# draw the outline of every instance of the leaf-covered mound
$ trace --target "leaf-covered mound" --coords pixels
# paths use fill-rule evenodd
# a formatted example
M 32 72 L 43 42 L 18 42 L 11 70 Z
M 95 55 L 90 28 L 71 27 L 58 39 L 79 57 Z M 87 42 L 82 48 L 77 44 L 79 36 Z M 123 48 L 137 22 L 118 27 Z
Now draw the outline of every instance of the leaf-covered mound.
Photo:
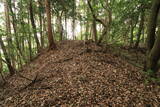
M 23 71 L 15 75 L 7 80 L 7 84 L 0 90 L 0 106 L 8 107 L 43 107 L 58 106 L 67 107 L 74 106 L 72 107 L 80 106 L 84 107 L 89 106 L 93 106 L 124 107 L 156 107 L 160 106 L 160 86 L 153 84 L 146 84 L 145 81 L 146 76 L 143 73 L 139 72 L 140 70 L 123 60 L 119 57 L 111 54 L 111 50 L 108 48 L 106 48 L 105 53 L 102 48 L 97 46 L 93 43 L 88 44 L 88 46 L 84 46 L 84 42 L 80 41 L 64 41 L 58 44 L 58 50 L 47 52 L 41 55 L 31 63 L 28 66 L 24 67 Z

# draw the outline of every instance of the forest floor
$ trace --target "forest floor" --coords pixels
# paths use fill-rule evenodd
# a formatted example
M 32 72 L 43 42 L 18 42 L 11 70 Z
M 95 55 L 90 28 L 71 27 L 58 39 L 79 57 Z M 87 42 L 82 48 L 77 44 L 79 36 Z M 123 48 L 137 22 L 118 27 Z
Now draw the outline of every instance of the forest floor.
M 54 51 L 44 52 L 32 62 L 28 65 L 24 67 L 22 71 L 11 77 L 7 79 L 7 82 L 5 86 L 0 88 L 0 107 L 49 107 L 53 106 L 60 107 L 58 106 L 65 107 L 75 106 L 88 107 L 92 106 L 101 107 L 160 107 L 160 85 L 154 82 L 148 83 L 146 79 L 148 77 L 142 71 L 141 67 L 143 61 L 144 55 L 137 56 L 136 52 L 132 52 L 133 54 L 132 56 L 127 56 L 133 60 L 127 60 L 127 57 L 123 57 L 128 50 L 122 48 L 120 53 L 118 49 L 108 45 L 105 49 L 97 46 L 93 43 L 88 44 L 88 52 L 85 47 L 83 41 L 64 41 L 58 44 L 58 49 Z M 138 64 L 134 66 L 130 63 Z

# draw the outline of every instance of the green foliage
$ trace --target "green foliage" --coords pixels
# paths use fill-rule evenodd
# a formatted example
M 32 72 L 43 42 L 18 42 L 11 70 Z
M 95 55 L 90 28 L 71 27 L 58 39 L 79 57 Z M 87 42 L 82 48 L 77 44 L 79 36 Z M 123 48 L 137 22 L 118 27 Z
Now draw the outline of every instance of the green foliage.
M 8 73 L 8 69 L 6 64 L 4 64 L 3 67 L 3 71 L 4 73 Z
M 134 35 L 133 40 L 134 43 L 137 39 L 136 35 L 137 35 L 139 24 L 139 18 L 142 8 L 146 10 L 145 13 L 145 19 L 149 18 L 148 17 L 148 11 L 151 5 L 151 0 L 133 0 L 135 1 L 127 0 L 90 0 L 93 9 L 93 13 L 91 11 L 87 3 L 87 0 L 51 0 L 52 19 L 52 23 L 54 34 L 54 39 L 59 42 L 60 34 L 59 36 L 57 17 L 61 15 L 61 20 L 64 28 L 65 26 L 65 19 L 70 20 L 66 22 L 68 23 L 68 29 L 72 29 L 73 25 L 72 25 L 74 21 L 80 23 L 80 24 L 75 23 L 75 25 L 82 26 L 82 31 L 76 34 L 78 40 L 83 39 L 84 41 L 85 36 L 92 37 L 93 31 L 92 25 L 94 19 L 93 14 L 94 13 L 96 17 L 107 25 L 108 32 L 103 39 L 106 42 L 117 44 L 119 45 L 128 44 L 130 40 L 131 30 L 131 21 L 135 26 L 133 32 Z M 29 60 L 31 56 L 32 58 L 37 55 L 37 48 L 34 35 L 33 29 L 31 25 L 29 6 L 30 6 L 30 0 L 8 0 L 7 4 L 8 6 L 8 11 L 0 13 L 0 23 L 1 21 L 0 30 L 0 36 L 4 36 L 2 38 L 8 53 L 9 53 L 9 57 L 13 62 L 14 60 L 16 65 L 25 64 L 26 60 Z M 42 39 L 40 33 L 42 33 L 44 44 L 43 48 L 48 45 L 47 35 L 46 30 L 47 23 L 46 22 L 46 18 L 45 3 L 40 0 L 32 0 L 33 13 L 34 19 L 36 25 L 36 29 L 39 41 Z M 103 32 L 104 28 L 101 23 L 96 20 L 97 33 L 97 38 L 99 39 Z M 10 21 L 11 31 L 10 29 L 10 33 L 6 27 L 7 21 Z M 144 34 L 146 35 L 146 26 L 147 20 L 145 20 L 144 30 Z M 111 12 L 111 21 L 109 26 L 109 16 Z M 10 20 L 7 20 L 7 16 L 4 16 L 8 13 Z M 64 39 L 67 39 L 66 35 L 62 35 Z M 40 18 L 43 21 L 40 24 Z M 67 36 L 71 38 L 71 35 L 68 35 Z M 65 27 L 63 31 L 66 31 Z M 12 14 L 11 9 L 13 12 Z M 66 32 L 69 34 L 71 33 Z M 145 36 L 144 39 L 147 37 Z M 4 1 L 3 4 L 4 6 Z
M 144 81 L 145 84 L 154 83 L 160 84 L 160 78 L 158 77 L 154 77 L 153 74 L 154 76 L 154 71 L 152 70 L 149 70 L 145 71 L 139 71 L 145 74 L 146 76 L 145 80 Z

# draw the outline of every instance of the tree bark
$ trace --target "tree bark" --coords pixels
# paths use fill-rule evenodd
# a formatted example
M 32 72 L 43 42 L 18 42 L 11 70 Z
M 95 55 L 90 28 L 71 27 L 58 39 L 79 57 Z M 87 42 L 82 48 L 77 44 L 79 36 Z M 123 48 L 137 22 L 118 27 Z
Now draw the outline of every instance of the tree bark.
M 46 5 L 45 9 L 46 7 L 47 21 L 48 35 L 49 46 L 49 50 L 51 50 L 56 49 L 56 45 L 53 38 L 53 35 L 51 23 L 51 14 L 50 1 L 49 0 L 45 0 L 45 7 Z
M 134 48 L 138 48 L 141 36 L 144 24 L 144 10 L 142 10 L 141 15 L 139 28 L 137 36 L 137 40 L 135 44 Z
M 36 42 L 38 53 L 40 50 L 40 43 L 37 35 L 37 31 L 35 22 L 33 13 L 33 9 L 32 2 L 34 1 L 30 0 L 29 5 L 30 18 L 32 27 L 33 29 L 34 37 Z
M 86 15 L 87 13 L 87 18 L 85 31 L 85 40 L 88 40 L 89 38 L 89 20 L 88 11 L 89 11 L 87 7 L 87 11 Z
M 15 62 L 13 52 L 14 54 L 14 48 L 11 34 L 11 23 L 9 13 L 9 7 L 7 2 L 6 0 L 4 5 L 5 9 L 5 17 L 6 21 L 4 22 L 6 22 L 6 26 L 7 38 L 8 46 L 11 48 L 8 49 L 9 55 L 11 58 L 12 65 L 15 67 Z
M 63 12 L 61 12 L 60 16 L 59 14 L 57 15 L 58 27 L 59 40 L 62 41 L 63 39 L 63 29 L 62 20 L 62 16 Z
M 157 22 L 158 14 L 160 10 L 160 0 L 154 0 L 153 4 L 152 5 L 151 12 L 149 20 L 148 28 L 147 43 L 148 50 L 147 53 L 146 63 L 145 70 L 150 70 L 154 71 L 154 75 L 156 73 L 158 69 L 157 65 L 158 61 L 160 58 L 160 28 L 158 29 L 158 33 L 156 41 L 155 38 L 155 34 L 156 36 L 155 29 L 156 31 Z
M 130 39 L 130 45 L 131 47 L 133 43 L 133 39 L 134 35 L 133 32 L 134 30 L 133 21 L 131 19 L 131 29 L 130 36 L 131 34 Z
M 109 16 L 105 18 L 109 19 L 107 23 L 106 23 L 102 20 L 97 18 L 94 11 L 93 7 L 91 5 L 90 0 L 87 0 L 88 5 L 90 9 L 92 16 L 95 20 L 97 22 L 98 22 L 103 25 L 104 28 L 102 34 L 99 39 L 97 43 L 98 46 L 102 41 L 107 33 L 109 32 L 109 28 L 111 24 L 112 20 L 112 14 L 110 10 L 108 8 L 108 0 L 106 2 L 107 10 L 105 7 L 106 11 L 107 13 L 108 11 Z
M 160 29 L 159 27 L 158 36 L 157 34 L 157 39 L 156 39 L 154 44 L 153 47 L 148 55 L 147 64 L 147 70 L 151 70 L 155 72 L 156 73 L 159 68 L 158 65 L 158 61 L 160 58 Z
M 134 42 L 133 40 L 134 36 L 134 30 L 138 22 L 138 17 L 135 22 L 135 25 L 132 18 L 131 21 L 131 25 L 130 29 L 131 27 L 130 36 L 130 46 L 131 48 Z
M 38 15 L 39 13 L 39 20 L 40 30 L 40 34 L 41 46 L 43 49 L 44 45 L 43 33 L 42 26 L 43 28 L 42 24 L 42 20 L 44 16 L 42 16 L 42 11 L 41 10 L 43 7 L 42 1 L 40 0 L 38 0 L 38 3 L 39 7 L 38 5 L 39 10 Z
M 147 39 L 147 45 L 148 51 L 152 51 L 151 50 L 153 47 L 155 40 L 155 33 L 157 22 L 158 13 L 160 8 L 160 0 L 154 0 L 152 5 L 151 12 L 149 20 L 148 27 L 147 32 L 148 30 Z
M 17 54 L 20 54 L 23 58 L 23 54 L 20 48 L 18 37 L 17 30 L 17 26 L 16 22 L 17 22 L 16 16 L 12 8 L 12 1 L 11 0 L 7 0 L 7 1 L 11 15 L 12 19 L 12 24 L 14 32 L 15 39 L 16 43 L 16 49 L 18 50 Z
M 14 75 L 15 74 L 15 70 L 11 63 L 11 60 L 8 55 L 6 48 L 2 39 L 2 37 L 0 37 L 0 43 L 2 50 L 3 51 L 6 62 L 8 68 L 10 73 L 10 75 Z
M 76 39 L 75 32 L 75 20 L 76 22 L 75 18 L 76 8 L 76 0 L 73 0 L 73 10 L 72 8 L 73 12 L 72 25 L 72 35 L 74 41 Z
M 67 34 L 68 36 L 67 32 L 67 28 L 68 30 L 67 25 L 67 16 L 65 12 L 65 38 L 68 39 Z

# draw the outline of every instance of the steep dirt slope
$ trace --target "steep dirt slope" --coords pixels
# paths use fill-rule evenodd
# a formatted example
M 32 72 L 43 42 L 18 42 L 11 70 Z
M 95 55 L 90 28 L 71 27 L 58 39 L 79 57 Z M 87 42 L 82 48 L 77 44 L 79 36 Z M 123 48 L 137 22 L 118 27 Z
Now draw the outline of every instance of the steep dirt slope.
M 135 67 L 129 64 L 120 58 L 114 55 L 110 54 L 111 53 L 109 49 L 104 53 L 101 48 L 93 44 L 94 43 L 89 44 L 89 50 L 87 53 L 83 41 L 64 41 L 58 44 L 58 50 L 54 51 L 46 52 L 40 56 L 29 65 L 25 67 L 23 71 L 16 75 L 8 79 L 5 88 L 1 89 L 0 106 L 5 107 L 44 107 L 57 106 L 68 107 L 72 106 L 74 107 L 79 106 L 84 107 L 88 106 L 123 107 L 156 107 L 160 106 L 160 87 L 156 85 L 150 84 L 144 84 L 145 76 Z

